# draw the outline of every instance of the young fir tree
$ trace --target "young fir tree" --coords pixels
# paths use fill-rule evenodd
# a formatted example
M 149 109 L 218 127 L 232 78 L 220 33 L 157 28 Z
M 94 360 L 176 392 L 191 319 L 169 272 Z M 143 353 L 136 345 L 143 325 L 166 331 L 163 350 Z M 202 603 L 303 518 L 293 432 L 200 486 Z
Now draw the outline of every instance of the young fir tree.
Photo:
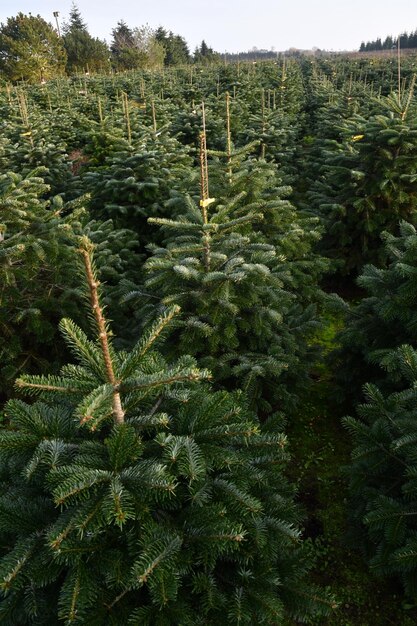
M 116 301 L 115 288 L 121 277 L 129 278 L 129 268 L 137 264 L 135 252 L 136 241 L 133 233 L 113 228 L 111 222 L 101 223 L 89 221 L 87 212 L 81 207 L 84 197 L 74 203 L 66 203 L 58 196 L 49 197 L 49 188 L 44 181 L 45 169 L 31 171 L 26 178 L 12 172 L 0 176 L 0 203 L 2 207 L 0 233 L 0 394 L 8 396 L 11 392 L 12 381 L 20 372 L 41 371 L 59 369 L 66 352 L 56 329 L 59 320 L 63 313 L 73 316 L 76 320 L 82 322 L 79 310 L 81 296 L 78 285 L 79 281 L 74 267 L 72 250 L 74 237 L 82 233 L 87 233 L 97 245 L 97 256 L 109 286 L 107 294 L 111 312 L 119 322 L 119 308 L 111 306 Z
M 408 223 L 401 222 L 399 237 L 384 232 L 383 237 L 385 254 L 389 261 L 385 269 L 370 265 L 366 265 L 357 281 L 366 294 L 358 304 L 346 310 L 346 324 L 338 339 L 339 347 L 334 356 L 337 371 L 342 387 L 348 384 L 350 398 L 359 398 L 362 385 L 366 382 L 375 383 L 386 391 L 393 391 L 397 387 L 392 373 L 388 380 L 379 366 L 380 360 L 393 349 L 405 343 L 414 345 L 417 339 L 417 235 L 415 227 Z
M 48 186 L 50 195 L 64 194 L 70 185 L 73 177 L 71 169 L 71 163 L 68 157 L 65 144 L 57 138 L 51 130 L 50 125 L 42 114 L 37 111 L 26 122 L 16 121 L 14 130 L 8 129 L 12 140 L 7 146 L 4 152 L 7 159 L 7 165 L 3 172 L 14 171 L 24 178 L 37 168 L 42 168 L 42 178 Z
M 200 96 L 194 93 L 191 96 L 193 100 L 191 105 L 187 102 L 175 111 L 172 119 L 171 132 L 179 142 L 187 146 L 194 148 L 198 155 L 199 145 L 199 141 L 202 125 L 202 111 L 200 106 L 196 106 L 194 99 Z M 207 136 L 210 138 L 210 146 L 215 149 L 221 150 L 224 148 L 225 140 L 224 119 L 214 113 L 214 106 L 206 107 L 207 116 L 205 124 Z
M 414 87 L 414 80 L 405 95 L 382 98 L 376 103 L 377 111 L 369 117 L 354 115 L 343 125 L 343 141 L 329 144 L 315 192 L 310 196 L 322 217 L 326 227 L 326 234 L 323 239 L 323 248 L 326 254 L 341 261 L 342 271 L 346 274 L 357 274 L 367 262 L 382 263 L 386 260 L 380 245 L 380 236 L 384 229 L 397 234 L 400 220 L 413 221 L 416 205 L 417 129 L 412 102 Z
M 322 179 L 325 166 L 328 162 L 330 153 L 335 154 L 343 143 L 343 129 L 352 116 L 360 111 L 363 117 L 368 117 L 372 102 L 369 88 L 365 88 L 362 82 L 349 81 L 348 85 L 342 89 L 338 89 L 327 76 L 321 75 L 317 70 L 316 64 L 304 59 L 302 66 L 307 95 L 304 110 L 303 129 L 304 135 L 298 143 L 296 156 L 297 174 L 297 184 L 295 190 L 295 195 L 307 210 L 316 209 L 320 203 L 319 198 L 316 204 L 314 192 L 318 184 Z
M 92 261 L 90 241 L 83 239 L 80 247 L 89 288 L 90 316 L 94 321 L 96 339 L 90 340 L 71 320 L 62 320 L 61 329 L 80 364 L 65 366 L 59 376 L 24 376 L 17 381 L 18 389 L 38 399 L 29 403 L 12 399 L 5 407 L 6 423 L 0 434 L 0 474 L 3 485 L 0 500 L 0 587 L 2 595 L 0 614 L 3 624 L 72 624 L 160 626 L 217 624 L 227 626 L 258 624 L 282 624 L 285 616 L 301 619 L 314 612 L 325 614 L 335 605 L 303 583 L 306 566 L 297 526 L 297 515 L 283 471 L 286 459 L 286 439 L 272 424 L 263 429 L 247 409 L 242 394 L 214 393 L 203 383 L 209 372 L 197 369 L 194 358 L 185 356 L 168 365 L 154 347 L 177 311 L 175 306 L 151 326 L 130 353 L 115 351 L 99 298 L 99 284 Z
M 350 478 L 352 499 L 350 510 L 362 539 L 372 572 L 385 577 L 397 576 L 401 579 L 406 593 L 415 604 L 417 600 L 417 487 L 416 483 L 417 467 L 416 459 L 417 425 L 416 403 L 417 397 L 417 352 L 413 347 L 405 344 L 385 355 L 383 365 L 388 379 L 392 377 L 395 386 L 401 390 L 385 395 L 376 385 L 367 384 L 364 389 L 366 402 L 358 407 L 358 418 L 344 418 L 345 425 L 351 434 L 354 444 L 351 463 L 347 470 Z
M 2 239 L 0 243 L 0 270 L 1 274 L 0 303 L 0 353 L 2 381 L 0 388 L 2 393 L 10 392 L 11 382 L 21 370 L 29 371 L 33 368 L 38 371 L 48 362 L 50 366 L 57 360 L 59 351 L 55 339 L 56 333 L 55 329 L 62 309 L 75 314 L 74 302 L 77 284 L 70 278 L 71 270 L 68 264 L 67 243 L 72 231 L 71 221 L 61 217 L 64 202 L 58 197 L 49 201 L 42 198 L 48 193 L 48 187 L 41 176 L 43 170 L 34 170 L 25 178 L 17 174 L 11 173 L 0 176 L 0 200 L 2 207 Z M 67 280 L 67 288 L 62 288 Z
M 85 188 L 91 195 L 91 209 L 95 217 L 112 220 L 117 227 L 130 229 L 136 232 L 143 250 L 151 238 L 150 229 L 147 223 L 147 217 L 166 214 L 165 201 L 183 189 L 189 176 L 190 157 L 177 141 L 169 136 L 165 129 L 156 133 L 147 127 L 143 128 L 132 145 L 116 143 L 116 151 L 107 157 L 103 165 L 85 174 L 83 182 Z
M 164 247 L 153 246 L 153 254 L 144 265 L 148 276 L 144 289 L 164 305 L 179 304 L 184 312 L 171 346 L 174 352 L 191 351 L 202 365 L 212 370 L 215 381 L 225 386 L 242 387 L 258 408 L 266 413 L 283 407 L 286 402 L 295 400 L 297 384 L 306 384 L 309 359 L 308 335 L 317 325 L 315 307 L 321 296 L 315 279 L 323 268 L 322 260 L 311 253 L 311 242 L 318 234 L 312 229 L 306 232 L 302 219 L 298 219 L 294 209 L 278 190 L 275 171 L 263 163 L 258 167 L 256 160 L 243 161 L 248 149 L 235 150 L 228 142 L 226 166 L 221 165 L 213 179 L 218 200 L 210 198 L 208 190 L 208 170 L 204 132 L 201 137 L 201 183 L 200 206 L 189 196 L 185 202 L 185 212 L 175 220 L 156 218 L 148 221 L 162 226 L 167 238 Z
M 239 138 L 239 143 L 245 143 L 256 140 L 260 141 L 259 153 L 262 158 L 280 165 L 280 176 L 292 181 L 295 173 L 294 155 L 297 142 L 297 131 L 299 126 L 282 109 L 277 103 L 278 97 L 274 91 L 260 90 L 259 111 L 249 116 L 248 125 Z
M 348 400 L 358 398 L 364 381 L 370 381 L 363 389 L 364 403 L 357 408 L 358 418 L 345 418 L 345 424 L 352 435 L 354 446 L 350 465 L 347 469 L 351 484 L 352 502 L 350 508 L 359 538 L 362 542 L 373 572 L 383 576 L 398 576 L 402 581 L 408 595 L 417 600 L 417 561 L 415 554 L 416 521 L 415 454 L 417 437 L 415 408 L 416 402 L 417 356 L 414 348 L 416 340 L 417 233 L 413 226 L 403 222 L 400 228 L 400 236 L 384 233 L 385 250 L 390 262 L 384 270 L 371 265 L 366 266 L 358 280 L 359 285 L 369 293 L 348 312 L 345 329 L 339 335 L 340 348 L 336 356 L 338 375 L 343 385 L 349 388 Z

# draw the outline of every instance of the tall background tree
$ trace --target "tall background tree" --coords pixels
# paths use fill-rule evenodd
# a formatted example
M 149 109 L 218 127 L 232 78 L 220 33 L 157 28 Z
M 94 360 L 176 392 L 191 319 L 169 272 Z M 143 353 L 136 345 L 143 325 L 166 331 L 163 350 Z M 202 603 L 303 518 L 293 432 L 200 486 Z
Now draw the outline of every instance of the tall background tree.
M 51 25 L 39 16 L 25 15 L 20 12 L 17 16 L 8 18 L 6 24 L 1 24 L 0 31 L 0 71 L 4 73 L 10 81 L 23 80 L 34 83 L 63 74 L 65 70 L 66 54 L 61 40 Z
M 133 30 L 122 20 L 120 20 L 112 31 L 112 42 L 110 48 L 112 59 L 112 63 L 115 68 L 119 70 L 126 70 L 133 69 L 139 65 L 140 58 L 140 54 L 135 44 L 135 40 Z
M 162 67 L 164 63 L 165 53 L 164 46 L 156 39 L 154 30 L 147 24 L 143 26 L 134 28 L 133 30 L 135 46 L 140 54 L 140 67 L 147 68 L 154 68 Z
M 163 66 L 166 55 L 166 48 L 162 40 L 156 36 L 157 31 L 153 30 L 148 24 L 138 27 L 130 28 L 122 19 L 112 31 L 112 42 L 110 48 L 113 66 L 118 70 L 126 70 L 138 68 L 147 69 L 155 69 Z
M 190 52 L 187 43 L 183 37 L 179 35 L 175 35 L 172 31 L 167 32 L 161 25 L 155 32 L 155 40 L 164 47 L 165 52 L 164 65 L 168 66 L 186 64 L 190 62 Z
M 63 40 L 67 56 L 67 72 L 72 73 L 81 70 L 101 70 L 109 67 L 109 60 L 110 54 L 107 44 L 103 41 L 90 35 L 86 24 L 83 20 L 77 6 L 73 3 L 70 13 L 68 22 L 63 25 Z
M 204 64 L 216 61 L 219 57 L 218 53 L 214 52 L 214 50 L 206 44 L 205 40 L 202 40 L 200 46 L 195 48 L 194 55 L 194 62 L 198 63 L 202 63 Z

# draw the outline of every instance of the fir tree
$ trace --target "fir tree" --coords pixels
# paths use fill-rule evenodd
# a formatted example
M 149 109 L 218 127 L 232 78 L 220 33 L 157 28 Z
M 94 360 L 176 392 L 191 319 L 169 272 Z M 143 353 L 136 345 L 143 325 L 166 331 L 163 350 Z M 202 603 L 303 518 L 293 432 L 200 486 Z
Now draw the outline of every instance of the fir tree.
M 112 42 L 110 48 L 112 55 L 112 61 L 116 68 L 120 70 L 124 70 L 133 69 L 139 66 L 140 62 L 140 54 L 135 44 L 134 32 L 123 20 L 118 22 L 116 28 L 113 29 L 112 34 Z
M 112 32 L 113 41 L 111 45 L 111 50 L 113 54 L 119 53 L 123 48 L 128 47 L 133 47 L 134 43 L 133 30 L 122 20 L 117 23 L 117 26 Z
M 93 71 L 102 70 L 109 66 L 109 51 L 105 42 L 91 36 L 88 31 L 87 25 L 83 20 L 77 7 L 74 3 L 71 9 L 68 23 L 65 23 L 63 29 L 63 40 L 67 56 L 67 68 L 68 72 L 73 73 L 77 71 Z
M 190 60 L 190 53 L 185 39 L 179 35 L 175 35 L 172 31 L 167 32 L 164 28 L 160 27 L 155 32 L 155 39 L 164 47 L 165 53 L 164 63 L 166 66 L 187 64 Z
M 207 44 L 203 39 L 199 47 L 197 47 L 194 53 L 194 62 L 197 63 L 208 64 L 217 61 L 220 55 L 211 48 Z
M 191 161 L 183 147 L 163 129 L 156 134 L 148 128 L 143 128 L 131 146 L 113 136 L 108 139 L 113 144 L 114 154 L 110 153 L 102 166 L 84 175 L 84 188 L 91 193 L 91 208 L 95 216 L 104 219 L 111 219 L 117 227 L 130 229 L 137 233 L 143 252 L 146 244 L 151 240 L 150 230 L 147 224 L 147 217 L 166 214 L 165 202 L 183 189 L 189 177 L 188 167 Z
M 356 114 L 344 124 L 342 142 L 329 142 L 316 190 L 310 197 L 324 219 L 326 230 L 323 245 L 325 253 L 333 258 L 341 260 L 344 274 L 356 274 L 367 262 L 382 263 L 385 259 L 380 244 L 381 233 L 386 230 L 397 234 L 400 220 L 412 221 L 416 206 L 416 187 L 415 166 L 417 158 L 416 127 L 414 121 L 412 101 L 414 86 L 414 81 L 408 91 L 399 101 L 393 94 L 379 101 L 378 111 L 367 119 Z
M 76 4 L 74 2 L 71 7 L 68 24 L 67 23 L 64 30 L 71 31 L 87 31 L 88 29 L 86 22 L 82 18 L 81 14 Z
M 0 327 L 1 341 L 0 353 L 2 373 L 1 392 L 8 393 L 13 378 L 22 370 L 30 372 L 33 367 L 40 371 L 48 362 L 50 367 L 57 361 L 59 350 L 55 340 L 55 328 L 63 309 L 75 314 L 74 306 L 75 284 L 70 277 L 70 271 L 64 269 L 67 265 L 66 245 L 72 232 L 71 221 L 60 217 L 64 202 L 58 197 L 49 202 L 41 197 L 49 191 L 41 176 L 43 170 L 34 170 L 25 178 L 13 173 L 0 176 L 0 195 L 2 207 L 2 217 L 3 239 L 0 243 L 1 300 Z M 66 290 L 62 288 L 65 280 L 69 286 Z
M 267 95 L 263 89 L 260 93 L 259 112 L 250 115 L 245 130 L 241 132 L 238 141 L 240 145 L 256 140 L 260 141 L 259 155 L 268 161 L 272 161 L 280 165 L 279 174 L 291 183 L 294 175 L 294 158 L 296 145 L 297 129 L 293 119 L 284 112 L 283 107 L 276 105 L 280 95 L 275 93 L 271 94 L 271 89 Z M 273 108 L 273 99 L 275 99 L 275 108 Z
M 338 337 L 339 348 L 334 355 L 334 360 L 342 387 L 347 384 L 350 399 L 359 397 L 362 385 L 366 382 L 376 384 L 386 392 L 395 390 L 396 386 L 393 372 L 388 380 L 379 364 L 381 359 L 402 344 L 414 345 L 417 340 L 416 290 L 417 260 L 417 234 L 415 228 L 409 223 L 401 222 L 399 237 L 387 233 L 383 234 L 383 243 L 388 261 L 387 268 L 378 268 L 373 265 L 367 265 L 356 282 L 366 292 L 361 301 L 356 305 L 346 309 L 346 325 Z
M 82 322 L 79 312 L 81 296 L 78 286 L 78 277 L 74 267 L 72 250 L 74 237 L 82 233 L 87 233 L 97 245 L 97 255 L 108 283 L 108 304 L 112 305 L 115 301 L 114 289 L 121 277 L 130 278 L 129 268 L 137 264 L 135 253 L 136 240 L 133 233 L 114 229 L 112 222 L 102 223 L 89 221 L 88 215 L 82 205 L 86 197 L 72 203 L 64 203 L 60 196 L 49 197 L 49 188 L 42 177 L 46 172 L 39 167 L 24 177 L 13 172 L 0 176 L 0 201 L 2 208 L 0 251 L 0 348 L 1 375 L 0 394 L 10 396 L 13 379 L 21 372 L 58 370 L 65 355 L 64 346 L 57 333 L 56 326 L 62 314 L 67 313 Z M 118 322 L 120 316 L 119 307 L 110 306 L 111 313 Z
M 243 161 L 253 146 L 220 154 L 227 157 L 227 165 L 220 168 L 211 188 L 219 200 L 210 199 L 207 189 L 208 179 L 203 133 L 201 152 L 201 188 L 200 207 L 189 197 L 185 202 L 185 211 L 175 220 L 154 217 L 148 221 L 162 226 L 167 238 L 164 247 L 152 246 L 153 256 L 144 264 L 148 277 L 144 288 L 165 305 L 176 303 L 182 307 L 183 321 L 173 343 L 173 351 L 191 350 L 201 363 L 212 371 L 216 382 L 244 388 L 258 408 L 267 413 L 294 399 L 297 383 L 307 383 L 308 348 L 306 338 L 317 325 L 315 306 L 321 297 L 314 278 L 323 268 L 322 260 L 311 255 L 311 238 L 316 233 L 304 231 L 301 220 L 297 225 L 294 209 L 276 186 L 275 172 L 254 160 Z
M 99 283 L 92 263 L 90 242 L 82 240 L 80 250 L 84 262 L 96 340 L 91 340 L 69 320 L 62 320 L 61 328 L 80 365 L 66 365 L 59 376 L 21 377 L 17 383 L 19 389 L 38 398 L 34 403 L 12 400 L 6 407 L 7 424 L 0 433 L 0 473 L 4 486 L 0 500 L 0 528 L 3 555 L 0 561 L 1 617 L 4 624 L 136 624 L 158 626 L 174 624 L 281 624 L 285 615 L 302 619 L 313 612 L 327 613 L 334 604 L 304 584 L 305 562 L 297 528 L 297 516 L 284 475 L 286 440 L 273 423 L 263 430 L 239 394 L 213 393 L 203 384 L 209 373 L 198 369 L 192 357 L 183 357 L 169 366 L 154 349 L 176 311 L 175 307 L 152 325 L 130 353 L 115 352 L 99 298 Z
M 362 539 L 372 571 L 381 576 L 396 576 L 401 579 L 407 595 L 415 602 L 417 598 L 417 569 L 416 546 L 417 525 L 416 516 L 417 505 L 416 472 L 416 448 L 417 352 L 409 345 L 403 345 L 385 355 L 383 365 L 388 379 L 392 377 L 401 390 L 386 396 L 374 385 L 366 385 L 364 391 L 366 402 L 358 407 L 359 418 L 345 418 L 345 425 L 352 435 L 354 445 L 351 464 L 348 470 L 351 483 L 352 502 L 350 507 L 352 516 L 357 525 L 358 531 L 364 531 L 365 535 Z
M 37 168 L 42 168 L 42 178 L 48 186 L 51 196 L 68 192 L 73 176 L 71 169 L 71 163 L 68 157 L 65 143 L 57 139 L 48 122 L 36 112 L 28 116 L 27 123 L 16 123 L 15 130 L 9 130 L 16 140 L 5 148 L 5 156 L 7 160 L 5 171 L 14 171 L 24 178 Z
M 415 309 L 417 269 L 417 234 L 413 225 L 402 222 L 399 237 L 385 232 L 383 237 L 389 262 L 387 268 L 378 268 L 372 265 L 366 266 L 358 280 L 359 284 L 368 294 L 347 313 L 346 327 L 339 335 L 340 348 L 337 352 L 338 375 L 342 384 L 349 389 L 348 397 L 350 401 L 360 396 L 364 403 L 357 407 L 358 418 L 347 417 L 344 422 L 352 436 L 354 444 L 351 463 L 347 470 L 351 485 L 350 515 L 356 530 L 357 540 L 361 542 L 373 572 L 381 576 L 398 576 L 403 582 L 406 592 L 414 601 L 417 597 L 417 564 L 414 548 L 417 527 L 415 522 L 416 492 L 414 481 L 415 467 L 416 418 L 415 413 L 417 369 L 417 356 L 415 348 L 417 322 Z M 359 390 L 365 381 L 369 381 L 363 388 L 362 397 Z

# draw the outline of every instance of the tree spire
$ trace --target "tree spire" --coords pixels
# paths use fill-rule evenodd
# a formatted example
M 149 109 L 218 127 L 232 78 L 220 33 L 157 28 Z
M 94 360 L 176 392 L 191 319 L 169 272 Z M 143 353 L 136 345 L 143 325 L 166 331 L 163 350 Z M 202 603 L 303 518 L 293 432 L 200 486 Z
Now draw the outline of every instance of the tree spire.
M 110 343 L 107 329 L 107 325 L 100 302 L 98 288 L 100 284 L 95 273 L 92 262 L 92 244 L 87 238 L 83 238 L 81 245 L 79 250 L 82 256 L 88 285 L 90 293 L 90 300 L 92 309 L 96 322 L 99 333 L 99 338 L 107 375 L 108 381 L 113 387 L 113 414 L 115 423 L 120 424 L 124 422 L 124 411 L 122 407 L 119 389 L 119 381 L 116 380 L 110 349 Z

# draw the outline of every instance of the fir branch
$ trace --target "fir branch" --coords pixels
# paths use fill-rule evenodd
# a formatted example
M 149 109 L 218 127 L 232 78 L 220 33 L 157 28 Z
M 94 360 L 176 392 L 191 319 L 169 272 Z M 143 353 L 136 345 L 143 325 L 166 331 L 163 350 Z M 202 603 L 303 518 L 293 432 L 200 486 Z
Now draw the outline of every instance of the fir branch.
M 15 387 L 20 388 L 27 389 L 28 391 L 33 390 L 34 392 L 39 391 L 53 392 L 62 393 L 80 393 L 80 389 L 49 384 L 47 382 L 43 383 L 39 382 L 40 383 L 29 382 L 36 377 L 27 377 L 23 376 L 15 381 Z M 44 380 L 47 381 L 47 379 Z
M 95 317 L 99 333 L 99 338 L 102 350 L 106 370 L 109 383 L 113 386 L 113 413 L 115 422 L 119 424 L 124 422 L 124 412 L 118 387 L 119 381 L 116 380 L 110 350 L 109 340 L 106 321 L 100 304 L 98 291 L 99 283 L 96 277 L 92 266 L 91 255 L 92 245 L 88 239 L 84 238 L 80 248 L 80 252 L 83 258 L 87 280 L 90 292 L 90 297 L 92 309 Z

